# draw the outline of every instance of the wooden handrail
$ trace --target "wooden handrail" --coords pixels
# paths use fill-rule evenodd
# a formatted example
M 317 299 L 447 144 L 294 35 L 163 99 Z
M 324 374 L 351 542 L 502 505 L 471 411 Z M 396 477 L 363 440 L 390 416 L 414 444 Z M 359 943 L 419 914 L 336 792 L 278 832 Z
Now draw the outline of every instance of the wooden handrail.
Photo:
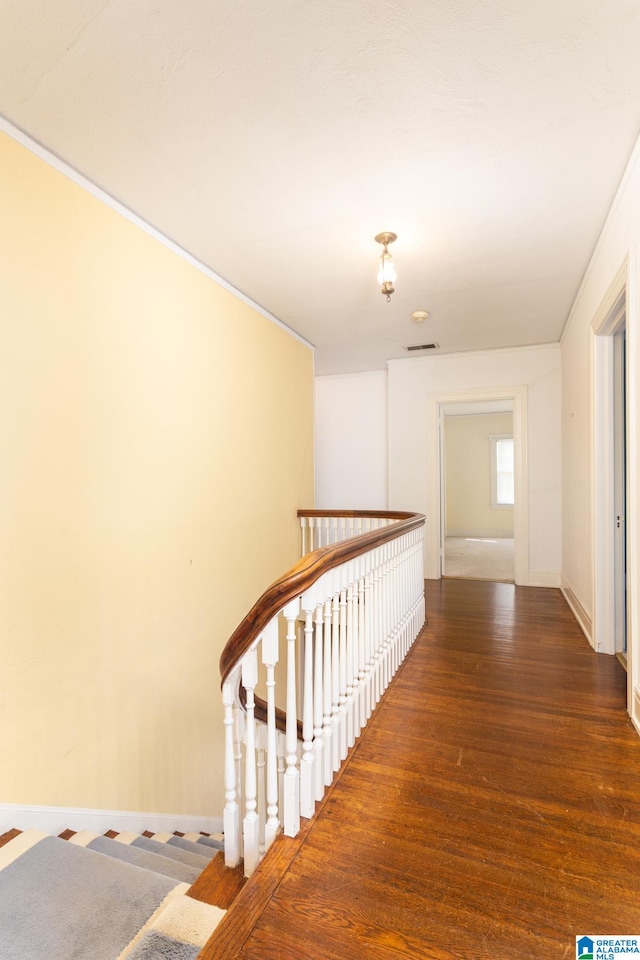
M 397 511 L 319 510 L 303 509 L 298 511 L 298 517 L 355 517 L 397 520 L 394 524 L 351 537 L 334 544 L 317 549 L 304 556 L 282 576 L 269 586 L 240 623 L 225 646 L 220 658 L 221 685 L 225 682 L 231 672 L 271 620 L 285 604 L 299 596 L 329 570 L 424 525 L 425 517 L 421 514 Z
M 421 515 L 410 512 L 402 511 L 350 510 L 299 509 L 297 512 L 297 517 L 333 517 L 382 519 L 403 520 L 413 518 Z

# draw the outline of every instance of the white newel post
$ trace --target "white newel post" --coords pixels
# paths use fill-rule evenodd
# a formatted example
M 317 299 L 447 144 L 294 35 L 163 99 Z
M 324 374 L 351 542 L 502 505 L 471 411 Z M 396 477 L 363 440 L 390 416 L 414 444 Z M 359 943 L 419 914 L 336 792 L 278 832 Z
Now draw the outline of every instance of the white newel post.
M 296 693 L 296 622 L 300 607 L 299 598 L 284 606 L 284 614 L 287 624 L 287 685 L 286 708 L 286 767 L 284 775 L 283 818 L 285 836 L 294 837 L 299 833 L 300 819 L 299 790 L 299 772 L 297 766 L 297 716 Z
M 258 667 L 257 650 L 253 649 L 246 654 L 242 663 L 242 682 L 246 692 L 246 715 L 245 748 L 246 773 L 245 786 L 245 814 L 243 826 L 244 850 L 244 876 L 251 876 L 259 862 L 259 818 L 257 810 L 257 779 L 254 707 L 255 709 L 254 693 L 258 678 Z
M 303 597 L 303 607 L 305 614 L 304 641 L 303 711 L 303 750 L 300 766 L 300 816 L 310 818 L 313 814 L 315 806 L 315 779 L 313 742 L 313 721 L 314 717 L 313 702 L 313 669 L 314 665 L 313 650 L 313 599 L 309 593 Z
M 239 806 L 237 802 L 236 771 L 234 748 L 234 718 L 235 684 L 230 677 L 222 686 L 224 713 L 225 747 L 225 805 L 223 817 L 225 841 L 224 853 L 226 866 L 235 867 L 241 858 L 240 845 L 240 825 Z
M 275 692 L 275 667 L 279 660 L 278 629 L 278 619 L 276 615 L 268 624 L 263 635 L 262 650 L 262 660 L 266 670 L 267 708 L 266 798 L 265 850 L 269 848 L 281 826 L 278 817 L 278 763 Z

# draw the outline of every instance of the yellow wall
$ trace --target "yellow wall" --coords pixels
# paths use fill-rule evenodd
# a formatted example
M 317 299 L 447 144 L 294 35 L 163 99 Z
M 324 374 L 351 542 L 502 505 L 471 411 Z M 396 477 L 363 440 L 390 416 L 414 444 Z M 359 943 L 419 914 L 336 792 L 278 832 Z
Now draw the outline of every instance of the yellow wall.
M 0 672 L 0 802 L 212 815 L 222 813 L 222 735 L 218 659 L 227 638 L 262 589 L 297 558 L 296 508 L 313 504 L 312 351 L 156 240 L 5 135 L 0 135 L 0 284 L 2 443 L 0 518 L 1 667 Z
M 513 431 L 513 419 L 511 413 L 451 417 L 445 417 L 446 524 L 447 536 L 488 536 L 513 537 L 513 508 L 491 508 L 491 448 L 489 436 L 503 434 L 511 435 Z

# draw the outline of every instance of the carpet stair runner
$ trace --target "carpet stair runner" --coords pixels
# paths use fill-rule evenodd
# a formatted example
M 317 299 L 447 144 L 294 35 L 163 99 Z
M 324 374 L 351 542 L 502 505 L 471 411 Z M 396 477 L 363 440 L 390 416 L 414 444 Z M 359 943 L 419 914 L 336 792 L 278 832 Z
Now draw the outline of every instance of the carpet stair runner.
M 232 886 L 239 890 L 242 881 L 236 872 L 223 868 L 222 838 L 195 834 L 175 835 L 164 833 L 109 833 L 103 836 L 87 831 L 67 831 L 58 838 L 35 830 L 13 831 L 0 838 L 0 960 L 195 960 L 230 905 L 229 891 L 220 880 L 220 893 L 216 896 L 216 877 L 232 874 Z

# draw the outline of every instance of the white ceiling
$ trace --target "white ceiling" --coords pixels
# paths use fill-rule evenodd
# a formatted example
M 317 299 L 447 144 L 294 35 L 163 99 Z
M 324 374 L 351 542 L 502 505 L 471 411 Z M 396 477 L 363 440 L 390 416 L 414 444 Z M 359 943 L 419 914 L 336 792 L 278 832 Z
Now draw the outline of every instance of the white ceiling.
M 0 113 L 317 346 L 316 369 L 319 374 L 381 368 L 387 359 L 406 356 L 405 345 L 436 341 L 443 352 L 557 341 L 640 128 L 640 4 L 631 0 L 228 0 L 4 0 L 0 5 Z M 376 286 L 376 232 L 396 231 L 397 292 L 387 304 Z M 430 311 L 430 319 L 418 327 L 409 317 L 417 308 Z

